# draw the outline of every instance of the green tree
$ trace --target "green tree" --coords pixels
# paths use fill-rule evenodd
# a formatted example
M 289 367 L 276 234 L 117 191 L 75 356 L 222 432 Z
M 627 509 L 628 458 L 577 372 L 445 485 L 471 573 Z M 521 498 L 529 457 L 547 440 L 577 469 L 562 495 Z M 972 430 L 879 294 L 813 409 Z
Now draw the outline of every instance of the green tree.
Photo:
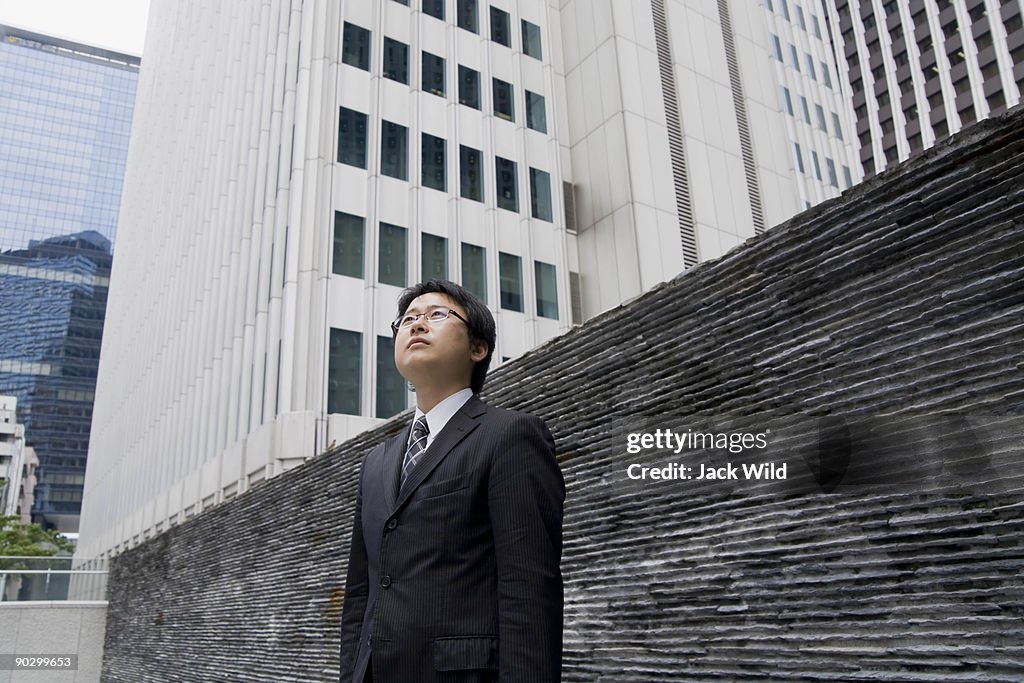
M 34 523 L 26 524 L 21 522 L 19 517 L 14 515 L 0 516 L 0 569 L 25 569 L 24 561 L 7 559 L 12 556 L 32 556 L 44 557 L 51 556 L 62 550 L 70 552 L 74 550 L 74 544 L 59 533 L 45 529 Z

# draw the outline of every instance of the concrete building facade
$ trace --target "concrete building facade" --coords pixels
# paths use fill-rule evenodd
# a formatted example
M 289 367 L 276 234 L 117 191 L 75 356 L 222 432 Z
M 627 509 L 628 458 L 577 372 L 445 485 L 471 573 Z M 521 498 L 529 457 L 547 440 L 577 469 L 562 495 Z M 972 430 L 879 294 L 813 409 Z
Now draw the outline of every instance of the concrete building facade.
M 514 357 L 698 263 L 721 255 L 753 234 L 850 185 L 841 172 L 848 147 L 835 78 L 820 31 L 822 9 L 808 10 L 804 25 L 761 3 L 684 0 L 419 0 L 198 3 L 153 1 L 122 208 L 118 264 L 114 272 L 88 476 L 87 516 L 78 551 L 85 557 L 119 552 L 296 465 L 413 404 L 412 396 L 393 367 L 390 324 L 401 287 L 431 277 L 449 277 L 481 295 L 496 315 L 499 333 L 494 363 Z M 835 177 L 812 171 L 811 153 L 835 165 Z M 818 129 L 817 104 L 825 114 L 825 129 Z M 787 47 L 774 59 L 773 43 Z
M 875 174 L 981 119 L 996 115 L 1019 103 L 1024 82 L 1024 5 L 1020 0 L 887 0 L 827 0 L 829 27 L 834 42 L 843 89 L 849 99 L 855 119 L 859 163 L 865 176 Z
M 824 27 L 824 10 L 817 0 L 791 5 L 784 0 L 762 2 L 686 0 L 566 0 L 559 3 L 565 71 L 567 128 L 564 136 L 576 197 L 575 207 L 584 317 L 589 317 L 669 279 L 696 263 L 719 257 L 753 235 L 849 187 L 860 178 L 849 170 L 850 127 Z

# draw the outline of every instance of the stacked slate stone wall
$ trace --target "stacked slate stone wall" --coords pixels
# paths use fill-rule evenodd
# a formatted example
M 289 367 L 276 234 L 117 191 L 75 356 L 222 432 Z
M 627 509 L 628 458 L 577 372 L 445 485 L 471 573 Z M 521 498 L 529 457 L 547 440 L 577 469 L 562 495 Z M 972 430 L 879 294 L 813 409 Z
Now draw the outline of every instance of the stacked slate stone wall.
M 541 415 L 555 434 L 567 485 L 563 564 L 566 585 L 564 681 L 843 680 L 1024 681 L 1024 507 L 1020 419 L 998 421 L 959 439 L 931 428 L 985 416 L 1019 416 L 1024 408 L 1024 118 L 1020 108 L 998 119 L 986 121 L 893 169 L 551 342 L 492 373 L 486 400 Z M 403 427 L 408 413 L 118 556 L 111 571 L 104 667 L 106 681 L 336 681 L 339 619 L 358 463 L 371 446 Z M 899 415 L 931 423 L 883 458 L 854 449 L 848 465 L 867 475 L 862 486 L 832 486 L 822 462 L 806 464 L 803 487 L 653 480 L 630 485 L 624 469 L 643 456 L 627 455 L 623 435 L 641 415 L 652 426 L 688 415 L 743 416 L 800 415 L 828 421 Z

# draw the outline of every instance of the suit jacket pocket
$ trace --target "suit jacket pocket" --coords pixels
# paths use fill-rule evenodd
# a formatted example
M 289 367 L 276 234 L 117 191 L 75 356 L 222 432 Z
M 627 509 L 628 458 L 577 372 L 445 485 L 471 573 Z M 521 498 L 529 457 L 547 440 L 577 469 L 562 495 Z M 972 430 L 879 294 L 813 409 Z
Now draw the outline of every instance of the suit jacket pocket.
M 430 498 L 437 497 L 463 490 L 469 487 L 469 481 L 467 477 L 463 476 L 458 477 L 422 485 L 418 492 L 418 497 L 423 498 Z
M 452 636 L 435 639 L 433 645 L 434 665 L 436 671 L 451 671 L 481 669 L 498 669 L 498 638 L 493 636 Z

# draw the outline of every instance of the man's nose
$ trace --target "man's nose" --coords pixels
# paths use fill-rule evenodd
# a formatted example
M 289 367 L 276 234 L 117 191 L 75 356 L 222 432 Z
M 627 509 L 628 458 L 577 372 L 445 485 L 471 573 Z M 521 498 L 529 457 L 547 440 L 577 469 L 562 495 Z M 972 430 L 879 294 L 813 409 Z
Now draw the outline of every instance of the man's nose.
M 425 315 L 421 315 L 416 317 L 413 323 L 410 328 L 410 332 L 413 333 L 425 330 L 429 327 Z

